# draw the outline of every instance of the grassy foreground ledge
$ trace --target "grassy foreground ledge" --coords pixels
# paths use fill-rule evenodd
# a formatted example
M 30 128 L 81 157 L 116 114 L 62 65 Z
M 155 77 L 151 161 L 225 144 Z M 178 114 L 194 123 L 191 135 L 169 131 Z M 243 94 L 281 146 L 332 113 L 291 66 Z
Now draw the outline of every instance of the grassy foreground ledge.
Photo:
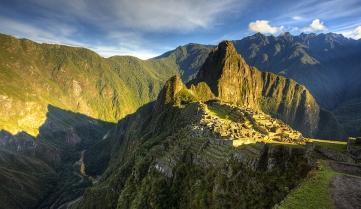
M 331 180 L 337 173 L 330 168 L 325 161 L 319 161 L 319 165 L 318 168 L 310 172 L 309 176 L 294 190 L 278 205 L 275 206 L 274 209 L 330 209 L 334 208 L 334 207 L 329 190 L 329 185 Z

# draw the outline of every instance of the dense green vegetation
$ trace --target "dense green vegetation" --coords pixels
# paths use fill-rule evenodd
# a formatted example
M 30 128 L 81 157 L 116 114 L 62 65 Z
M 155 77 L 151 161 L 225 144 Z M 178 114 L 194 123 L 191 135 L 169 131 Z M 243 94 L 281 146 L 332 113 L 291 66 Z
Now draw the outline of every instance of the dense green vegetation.
M 193 44 L 194 43 L 180 46 L 173 50 L 165 53 L 159 56 L 151 59 L 155 61 L 168 60 L 168 62 L 176 63 L 178 67 L 183 81 L 187 82 L 194 78 L 198 72 L 198 71 L 203 64 L 208 55 L 215 46 L 209 45 Z

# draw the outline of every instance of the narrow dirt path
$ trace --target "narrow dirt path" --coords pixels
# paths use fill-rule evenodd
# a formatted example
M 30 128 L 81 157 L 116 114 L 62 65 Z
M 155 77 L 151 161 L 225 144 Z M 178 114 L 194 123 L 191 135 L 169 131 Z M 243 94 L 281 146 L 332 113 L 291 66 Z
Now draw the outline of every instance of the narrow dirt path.
M 330 185 L 330 189 L 331 195 L 335 205 L 336 209 L 361 209 L 361 166 L 350 164 L 331 161 L 329 164 L 332 169 L 340 174 L 332 178 Z

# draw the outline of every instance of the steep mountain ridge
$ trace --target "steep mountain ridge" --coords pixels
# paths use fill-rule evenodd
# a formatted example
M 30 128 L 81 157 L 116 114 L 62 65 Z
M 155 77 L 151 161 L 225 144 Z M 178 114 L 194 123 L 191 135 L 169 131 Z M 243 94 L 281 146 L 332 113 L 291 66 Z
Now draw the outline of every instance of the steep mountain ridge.
M 219 44 L 217 48 L 212 51 L 197 75 L 196 79 L 189 83 L 195 85 L 204 82 L 208 85 L 215 96 L 223 101 L 262 110 L 267 113 L 284 121 L 307 136 L 316 136 L 329 137 L 336 136 L 340 137 L 337 130 L 329 136 L 323 136 L 318 130 L 320 118 L 320 108 L 315 100 L 308 90 L 303 86 L 294 81 L 275 74 L 260 71 L 257 69 L 248 65 L 245 61 L 237 52 L 231 41 L 226 41 Z M 329 116 L 330 123 L 336 123 L 332 117 L 333 116 Z
M 195 77 L 199 69 L 203 64 L 209 53 L 214 47 L 213 45 L 204 45 L 192 43 L 182 46 L 180 46 L 173 50 L 167 52 L 159 56 L 151 59 L 155 61 L 166 60 L 176 63 L 179 69 L 178 70 L 184 82 L 188 82 Z
M 280 74 L 293 79 L 307 87 L 315 97 L 318 103 L 324 108 L 333 112 L 345 128 L 348 135 L 359 136 L 361 128 L 356 122 L 360 120 L 360 116 L 355 119 L 355 115 L 360 115 L 358 105 L 348 105 L 361 98 L 361 90 L 360 92 L 361 79 L 360 75 L 361 63 L 359 57 L 361 53 L 361 41 L 347 38 L 339 34 L 330 33 L 324 34 L 302 34 L 295 36 L 286 33 L 277 37 L 257 34 L 234 42 L 239 53 L 243 55 L 248 63 L 261 69 Z M 348 108 L 344 108 L 347 104 Z M 342 115 L 338 114 L 342 111 Z

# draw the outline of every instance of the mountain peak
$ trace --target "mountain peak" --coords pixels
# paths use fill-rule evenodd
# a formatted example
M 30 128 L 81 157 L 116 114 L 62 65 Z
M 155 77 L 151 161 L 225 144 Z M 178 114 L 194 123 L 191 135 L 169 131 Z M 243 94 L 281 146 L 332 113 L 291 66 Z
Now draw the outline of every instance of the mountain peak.
M 220 42 L 217 48 L 218 51 L 222 54 L 237 54 L 237 52 L 234 46 L 232 41 L 225 40 L 225 41 Z
M 237 69 L 231 66 L 235 63 L 240 63 L 236 66 L 242 66 L 245 62 L 240 56 L 237 52 L 232 42 L 230 41 L 222 41 L 209 55 L 202 67 L 200 69 L 197 75 L 195 80 L 191 81 L 191 83 L 196 83 L 203 82 L 207 83 L 211 90 L 215 95 L 218 95 L 218 81 L 222 76 L 224 74 L 225 70 L 230 71 L 236 70 Z
M 176 76 L 171 77 L 165 84 L 160 94 L 159 95 L 160 98 L 159 99 L 163 104 L 167 104 L 173 102 L 176 94 L 180 91 L 181 91 L 184 85 L 181 79 L 178 75 L 174 75 Z
M 277 37 L 283 39 L 287 41 L 293 41 L 293 37 L 294 38 L 290 32 L 285 32 L 281 34 Z
M 176 103 L 176 96 L 184 87 L 182 80 L 179 75 L 174 75 L 176 76 L 171 77 L 164 85 L 163 89 L 160 92 L 158 96 L 157 102 L 156 109 L 160 111 L 163 110 L 164 106 L 167 106 L 165 105 Z

